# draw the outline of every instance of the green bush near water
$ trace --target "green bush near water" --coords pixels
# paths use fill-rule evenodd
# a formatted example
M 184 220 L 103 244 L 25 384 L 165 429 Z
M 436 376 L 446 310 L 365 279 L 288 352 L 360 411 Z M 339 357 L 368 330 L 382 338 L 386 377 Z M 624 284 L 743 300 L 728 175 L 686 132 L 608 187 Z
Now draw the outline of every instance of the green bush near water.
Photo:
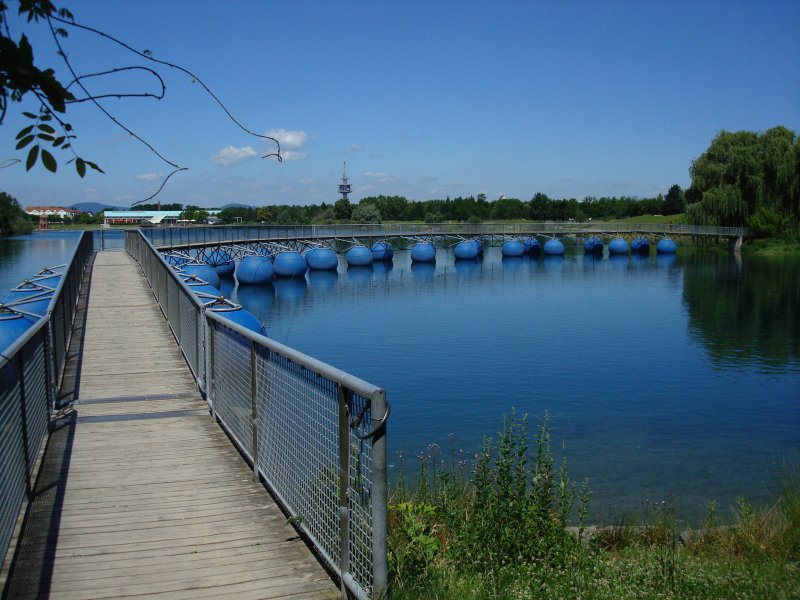
M 579 485 L 569 480 L 565 461 L 557 468 L 551 452 L 548 418 L 545 414 L 534 443 L 535 451 L 529 452 L 527 419 L 513 414 L 505 418 L 496 442 L 487 438 L 469 466 L 464 454 L 451 449 L 448 460 L 434 443 L 421 459 L 421 473 L 410 486 L 402 473 L 389 502 L 389 564 L 392 577 L 390 598 L 484 599 L 489 598 L 800 598 L 800 477 L 791 474 L 779 499 L 768 509 L 758 509 L 740 499 L 732 525 L 724 527 L 711 504 L 704 528 L 681 541 L 673 502 L 655 507 L 644 523 L 636 527 L 585 528 L 590 496 L 588 482 Z

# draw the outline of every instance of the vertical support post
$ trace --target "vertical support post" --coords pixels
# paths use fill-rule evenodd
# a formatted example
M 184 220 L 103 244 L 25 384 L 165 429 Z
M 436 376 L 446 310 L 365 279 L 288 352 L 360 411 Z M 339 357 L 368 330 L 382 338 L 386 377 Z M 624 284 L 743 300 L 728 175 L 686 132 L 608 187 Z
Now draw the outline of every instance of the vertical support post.
M 372 479 L 372 531 L 373 598 L 379 599 L 385 596 L 388 583 L 388 565 L 387 561 L 388 543 L 388 532 L 387 528 L 388 512 L 387 448 L 386 439 L 386 426 L 385 422 L 372 439 L 371 459 Z M 387 406 L 385 391 L 381 390 L 371 398 L 371 417 L 373 430 L 378 426 L 386 414 Z
M 339 383 L 338 388 L 338 434 L 339 470 L 339 494 L 340 560 L 340 578 L 341 594 L 343 599 L 347 598 L 347 593 L 344 581 L 345 575 L 349 573 L 349 506 L 348 499 L 349 477 L 349 463 L 350 433 L 348 407 L 350 403 L 352 392 Z
M 23 358 L 27 348 L 27 344 L 17 351 L 18 363 L 17 361 L 20 395 L 20 408 L 23 448 L 23 454 L 25 471 L 26 489 L 27 498 L 30 502 L 33 493 L 31 472 L 32 468 L 32 460 L 30 455 L 28 423 L 27 414 L 27 400 L 25 388 L 24 363 Z
M 206 396 L 210 409 L 212 421 L 216 422 L 217 420 L 215 409 L 214 384 L 215 364 L 215 330 L 213 324 L 208 323 L 208 318 L 203 311 L 202 318 L 204 324 L 206 344 Z
M 257 407 L 257 372 L 256 349 L 256 341 L 250 340 L 250 365 L 251 387 L 250 393 L 251 395 L 251 419 L 252 441 L 253 477 L 254 482 L 259 482 L 258 463 L 258 430 Z

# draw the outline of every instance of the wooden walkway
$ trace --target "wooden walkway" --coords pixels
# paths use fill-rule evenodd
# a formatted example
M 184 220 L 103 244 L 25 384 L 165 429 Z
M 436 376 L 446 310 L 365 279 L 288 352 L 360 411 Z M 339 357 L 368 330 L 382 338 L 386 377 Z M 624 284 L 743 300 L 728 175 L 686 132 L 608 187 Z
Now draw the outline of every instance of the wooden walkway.
M 137 264 L 123 251 L 107 251 L 96 254 L 89 290 L 83 339 L 73 380 L 76 399 L 61 417 L 61 426 L 51 436 L 36 487 L 36 498 L 23 526 L 20 543 L 5 590 L 8 597 L 97 598 L 147 597 L 160 598 L 336 598 L 338 590 L 261 485 L 252 482 L 252 473 L 220 428 L 212 421 L 194 383 L 193 378 Z

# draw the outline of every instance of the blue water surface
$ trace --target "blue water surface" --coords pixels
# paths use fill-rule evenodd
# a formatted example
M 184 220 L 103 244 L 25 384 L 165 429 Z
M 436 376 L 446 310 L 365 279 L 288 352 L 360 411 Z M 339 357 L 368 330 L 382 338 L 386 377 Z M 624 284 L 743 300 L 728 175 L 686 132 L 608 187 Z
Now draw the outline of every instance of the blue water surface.
M 482 262 L 455 262 L 450 252 L 440 250 L 436 265 L 412 264 L 406 252 L 396 252 L 394 264 L 355 269 L 340 262 L 339 273 L 311 272 L 303 279 L 250 288 L 241 286 L 231 292 L 267 324 L 269 336 L 386 389 L 391 403 L 390 458 L 395 475 L 400 451 L 410 465 L 435 442 L 446 461 L 463 449 L 471 456 L 486 436 L 496 436 L 504 414 L 528 413 L 535 428 L 545 411 L 551 415 L 554 449 L 568 460 L 573 479 L 590 478 L 595 515 L 613 517 L 640 512 L 645 503 L 674 497 L 683 516 L 700 519 L 708 502 L 715 499 L 722 508 L 734 505 L 737 494 L 765 502 L 775 493 L 783 462 L 797 458 L 800 447 L 800 359 L 797 323 L 785 309 L 747 326 L 748 299 L 718 283 L 721 273 L 742 288 L 753 269 L 714 252 L 710 255 L 593 258 L 578 254 L 561 257 L 502 259 L 498 248 L 489 248 Z M 726 346 L 727 331 L 743 325 L 767 340 L 763 351 L 742 350 L 747 330 Z M 787 292 L 782 284 L 773 292 L 784 304 L 800 293 L 800 269 L 797 263 L 784 266 L 792 278 Z M 717 307 L 710 318 L 693 316 L 695 303 L 735 303 Z M 705 289 L 728 291 L 728 300 L 717 298 Z

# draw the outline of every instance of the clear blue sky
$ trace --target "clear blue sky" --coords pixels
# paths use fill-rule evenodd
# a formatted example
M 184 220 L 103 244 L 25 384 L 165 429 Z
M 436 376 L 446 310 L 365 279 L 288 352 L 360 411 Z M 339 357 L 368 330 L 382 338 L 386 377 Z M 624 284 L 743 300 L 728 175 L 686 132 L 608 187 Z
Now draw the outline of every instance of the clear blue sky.
M 800 2 L 444 2 L 268 2 L 73 0 L 64 3 L 79 21 L 112 34 L 138 48 L 185 67 L 199 75 L 245 125 L 254 131 L 282 136 L 286 161 L 259 158 L 273 148 L 237 129 L 199 86 L 182 74 L 162 69 L 167 86 L 166 100 L 104 100 L 104 106 L 173 161 L 190 169 L 172 178 L 160 196 L 161 201 L 213 206 L 239 202 L 257 204 L 335 202 L 343 161 L 347 161 L 355 201 L 366 195 L 397 194 L 419 200 L 485 193 L 491 200 L 502 194 L 527 200 L 538 190 L 556 198 L 610 195 L 654 196 L 676 183 L 689 186 L 689 167 L 721 129 L 762 131 L 780 124 L 800 133 Z M 100 164 L 107 174 L 90 173 L 81 181 L 65 163 L 69 156 L 60 152 L 57 176 L 39 166 L 27 174 L 21 164 L 0 171 L 0 187 L 26 205 L 97 201 L 122 207 L 151 195 L 170 168 L 87 104 L 72 106 L 68 117 L 79 137 L 74 143 L 81 155 Z M 72 31 L 65 43 L 73 65 L 83 73 L 145 62 L 94 36 Z M 25 26 L 40 65 L 52 65 L 68 80 L 43 27 Z M 2 126 L 2 160 L 16 155 L 14 137 L 23 124 L 15 103 Z M 93 90 L 137 91 L 151 85 L 138 77 L 119 76 L 113 85 L 89 80 Z M 24 25 L 15 21 L 11 34 L 17 38 Z

